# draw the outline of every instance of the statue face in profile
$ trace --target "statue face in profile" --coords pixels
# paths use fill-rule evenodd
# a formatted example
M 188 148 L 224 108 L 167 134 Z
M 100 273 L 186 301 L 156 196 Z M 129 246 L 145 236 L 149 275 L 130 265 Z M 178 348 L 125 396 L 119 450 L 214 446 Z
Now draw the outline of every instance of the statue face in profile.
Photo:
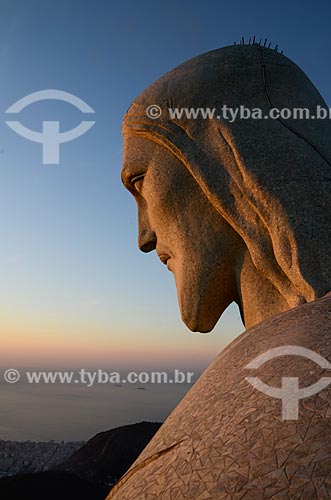
M 273 107 L 309 108 L 313 112 L 319 106 L 327 106 L 315 88 L 301 70 L 284 56 L 269 49 L 253 45 L 228 47 L 207 53 L 190 60 L 167 74 L 144 91 L 132 104 L 123 120 L 124 150 L 123 182 L 137 201 L 139 226 L 139 247 L 144 252 L 156 250 L 161 260 L 174 275 L 182 319 L 192 331 L 209 332 L 232 301 L 238 304 L 244 324 L 248 327 L 295 306 L 312 301 L 328 292 L 331 287 L 331 266 L 324 266 L 329 259 L 331 242 L 330 227 L 331 204 L 330 200 L 331 128 L 327 121 L 295 120 L 246 120 L 232 122 L 217 118 L 209 119 L 169 118 L 169 108 L 219 108 L 224 104 L 234 109 L 244 106 L 261 109 L 264 115 Z M 158 118 L 149 117 L 146 111 L 151 104 L 157 104 L 162 112 Z
M 184 165 L 173 155 L 159 145 L 138 137 L 129 137 L 125 144 L 122 178 L 125 185 L 135 197 L 138 209 L 139 233 L 139 248 L 144 252 L 156 251 L 160 259 L 174 275 L 182 318 L 185 324 L 193 331 L 207 332 L 212 329 L 220 316 L 230 303 L 234 301 L 238 302 L 238 292 L 236 278 L 236 271 L 240 263 L 244 246 L 240 237 L 212 206 Z M 133 156 L 136 160 L 131 164 Z

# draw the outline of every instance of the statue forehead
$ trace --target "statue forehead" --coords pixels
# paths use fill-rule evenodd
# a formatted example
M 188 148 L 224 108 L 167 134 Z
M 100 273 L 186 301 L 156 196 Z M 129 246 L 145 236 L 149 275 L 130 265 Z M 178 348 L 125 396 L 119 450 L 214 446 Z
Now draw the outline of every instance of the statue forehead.
M 125 157 L 144 158 L 151 155 L 155 152 L 157 146 L 154 141 L 142 136 L 129 133 L 123 133 L 123 153 Z
M 126 167 L 132 164 L 137 165 L 148 166 L 153 156 L 157 155 L 160 146 L 154 142 L 146 138 L 132 135 L 125 135 L 123 146 L 123 164 L 122 171 L 128 168 Z M 165 150 L 161 152 L 165 154 Z
M 125 183 L 131 176 L 141 170 L 147 171 L 151 164 L 155 164 L 160 165 L 164 163 L 168 166 L 172 161 L 176 161 L 176 158 L 164 147 L 158 143 L 145 137 L 136 136 L 132 134 L 124 134 L 123 157 L 123 162 L 121 174 L 122 181 Z

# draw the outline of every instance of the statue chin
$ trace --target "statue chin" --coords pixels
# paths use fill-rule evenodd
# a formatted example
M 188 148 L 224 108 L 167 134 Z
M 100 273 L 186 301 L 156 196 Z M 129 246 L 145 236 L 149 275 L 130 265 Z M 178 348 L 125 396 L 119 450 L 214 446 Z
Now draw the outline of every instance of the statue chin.
M 221 309 L 215 307 L 204 294 L 200 295 L 185 292 L 177 291 L 178 299 L 182 320 L 189 330 L 193 332 L 206 333 L 210 333 L 213 329 L 221 316 L 225 310 L 227 306 Z
M 182 312 L 182 319 L 184 323 L 190 331 L 194 332 L 203 333 L 210 333 L 213 329 L 216 323 L 215 321 L 211 324 L 206 321 L 206 318 L 190 318 L 186 319 Z

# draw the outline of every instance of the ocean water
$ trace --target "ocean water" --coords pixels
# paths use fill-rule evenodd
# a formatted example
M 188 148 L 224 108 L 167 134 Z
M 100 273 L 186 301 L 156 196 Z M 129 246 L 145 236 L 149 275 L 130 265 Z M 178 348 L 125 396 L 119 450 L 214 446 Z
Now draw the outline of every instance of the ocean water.
M 87 440 L 95 434 L 115 427 L 142 421 L 163 421 L 183 397 L 193 384 L 154 384 L 117 386 L 110 384 L 100 384 L 89 387 L 72 384 L 43 384 L 33 385 L 25 383 L 7 384 L 1 382 L 0 387 L 0 439 L 9 440 L 29 440 L 33 441 L 62 440 L 68 441 Z

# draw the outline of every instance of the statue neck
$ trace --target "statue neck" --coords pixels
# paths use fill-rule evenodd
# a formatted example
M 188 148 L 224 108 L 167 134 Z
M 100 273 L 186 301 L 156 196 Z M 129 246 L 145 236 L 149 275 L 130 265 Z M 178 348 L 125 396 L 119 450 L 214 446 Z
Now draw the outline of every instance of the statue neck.
M 237 272 L 238 305 L 240 310 L 242 320 L 246 329 L 251 327 L 271 317 L 281 313 L 291 308 L 288 301 L 274 286 L 271 282 L 260 274 L 253 264 L 248 251 L 243 254 L 241 265 Z

